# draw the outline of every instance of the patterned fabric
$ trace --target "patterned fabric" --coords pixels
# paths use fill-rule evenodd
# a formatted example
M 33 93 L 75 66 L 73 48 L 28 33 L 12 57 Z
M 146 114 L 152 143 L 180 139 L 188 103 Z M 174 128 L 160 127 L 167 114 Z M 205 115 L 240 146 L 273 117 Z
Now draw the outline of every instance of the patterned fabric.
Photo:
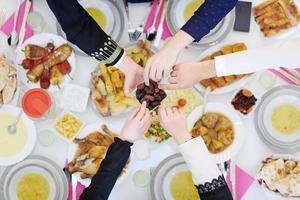
M 213 179 L 211 182 L 207 182 L 203 184 L 196 186 L 199 191 L 199 193 L 206 193 L 211 192 L 220 188 L 226 185 L 226 182 L 223 176 L 219 176 L 217 179 Z
M 201 7 L 195 12 L 193 17 L 182 27 L 182 30 L 189 34 L 190 35 L 196 40 L 194 41 L 199 41 L 206 35 L 233 9 L 237 2 L 237 0 L 205 0 L 205 1 Z
M 66 35 L 68 40 L 79 47 L 83 51 L 87 54 L 105 63 L 107 66 L 114 65 L 121 59 L 124 54 L 124 50 L 118 46 L 116 42 L 111 39 L 76 0 L 47 0 L 48 5 L 56 17 Z

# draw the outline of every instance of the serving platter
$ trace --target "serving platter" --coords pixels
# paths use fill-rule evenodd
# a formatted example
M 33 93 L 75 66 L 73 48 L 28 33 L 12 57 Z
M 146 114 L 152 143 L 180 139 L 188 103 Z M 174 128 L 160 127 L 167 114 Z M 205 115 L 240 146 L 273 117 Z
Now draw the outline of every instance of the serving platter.
M 233 29 L 234 22 L 235 18 L 235 9 L 233 9 L 221 22 L 205 36 L 198 42 L 194 42 L 188 46 L 198 48 L 208 48 L 222 41 Z M 185 24 L 185 20 L 183 18 L 184 9 L 191 0 L 185 1 L 170 0 L 168 4 L 166 17 L 166 21 L 168 26 L 170 30 L 173 35 Z
M 98 130 L 101 130 L 101 125 L 106 124 L 108 128 L 114 132 L 114 133 L 119 134 L 121 130 L 121 128 L 116 127 L 113 123 L 100 121 L 97 123 L 95 123 L 84 126 L 78 135 L 77 134 L 76 138 L 83 138 L 87 136 L 91 133 Z M 70 163 L 73 159 L 75 155 L 77 148 L 78 145 L 74 143 L 72 143 L 69 145 L 68 152 L 68 160 Z M 130 167 L 133 161 L 133 157 L 132 156 L 128 159 L 130 159 L 130 161 L 125 170 L 126 172 L 119 177 L 116 183 L 116 186 L 120 184 L 129 174 Z M 77 172 L 73 174 L 73 178 L 74 178 L 83 185 L 87 187 L 90 185 L 91 181 L 91 179 L 89 178 L 83 179 L 80 177 L 80 173 Z M 101 133 L 104 133 L 102 130 Z
M 219 95 L 229 93 L 235 91 L 240 88 L 243 87 L 250 81 L 254 78 L 255 74 L 256 73 L 254 73 L 245 76 L 237 80 L 232 83 L 228 84 L 223 87 L 219 88 L 217 88 L 209 94 L 213 95 Z M 220 43 L 206 50 L 199 56 L 199 60 L 200 60 L 209 55 L 221 49 L 222 47 L 227 45 L 227 43 Z M 204 94 L 206 88 L 201 84 L 200 83 L 196 83 L 194 86 L 194 88 L 198 90 L 200 93 Z M 232 44 L 235 43 L 237 42 L 232 42 Z
M 173 155 L 168 157 L 163 160 L 155 169 L 153 173 L 150 185 L 151 199 L 156 200 L 164 200 L 173 199 L 169 188 L 172 178 L 175 174 L 181 171 L 188 171 L 188 168 L 181 154 L 175 154 Z
M 0 179 L 0 199 L 18 199 L 16 194 L 16 190 L 17 184 L 20 178 L 25 175 L 29 173 L 37 173 L 43 175 L 47 180 L 49 184 L 50 188 L 49 200 L 66 200 L 68 197 L 68 184 L 66 176 L 57 164 L 47 158 L 40 156 L 34 155 L 36 156 L 30 156 L 25 160 L 11 167 L 7 167 L 4 171 L 2 176 Z
M 263 33 L 261 32 L 260 27 L 258 23 L 256 23 L 254 16 L 253 18 L 255 26 L 255 28 L 259 33 L 262 39 L 275 40 L 290 40 L 288 39 L 292 38 L 298 34 L 300 30 L 300 23 L 293 27 L 289 28 L 290 29 L 280 31 L 279 33 L 273 36 L 269 37 L 264 37 Z M 263 2 L 262 0 L 256 0 L 253 4 L 252 6 L 253 8 Z M 299 9 L 300 7 L 300 0 L 293 0 L 297 6 Z
M 271 118 L 271 114 L 274 108 L 282 104 L 287 104 L 287 103 L 291 104 L 300 109 L 300 88 L 296 86 L 288 85 L 282 85 L 284 86 L 279 86 L 272 89 L 265 93 L 262 97 L 260 102 L 257 107 L 255 111 L 255 126 L 259 136 L 269 147 L 279 152 L 284 153 L 295 153 L 300 151 L 300 129 L 295 133 L 291 135 L 282 135 L 272 127 L 270 119 Z
M 212 156 L 216 163 L 222 163 L 229 160 L 230 159 L 236 155 L 240 150 L 244 142 L 245 138 L 246 131 L 244 127 L 245 127 L 241 118 L 239 114 L 234 110 L 230 107 L 224 104 L 218 103 L 207 103 L 206 107 L 205 112 L 214 112 L 219 113 L 225 116 L 232 122 L 233 126 L 234 134 L 234 138 L 233 143 L 229 146 L 223 151 L 215 154 L 211 153 L 209 154 Z M 189 132 L 193 129 L 194 125 L 199 118 L 201 117 L 200 115 L 202 112 L 202 106 L 199 106 L 189 115 L 187 119 Z
M 63 44 L 65 44 L 69 42 L 67 41 L 61 37 L 51 33 L 42 33 L 33 36 L 29 38 L 22 44 L 22 48 L 17 52 L 17 61 L 20 65 L 25 57 L 25 53 L 22 51 L 24 50 L 26 45 L 29 44 L 34 44 L 39 46 L 44 47 L 46 46 L 48 42 L 53 42 L 56 48 Z M 72 80 L 71 77 L 74 77 L 76 70 L 76 61 L 74 52 L 74 48 L 71 54 L 67 60 L 70 64 L 72 68 L 72 69 L 69 75 L 65 75 L 63 80 L 59 87 L 51 84 L 47 91 L 51 93 L 57 92 L 61 89 Z M 40 88 L 40 84 L 39 82 L 35 83 L 28 81 L 28 79 L 26 76 L 27 70 L 26 70 L 22 67 L 20 67 L 20 78 L 24 85 L 29 88 L 31 89 L 36 88 Z
M 262 190 L 268 199 L 275 200 L 294 200 L 299 199 L 296 197 L 284 197 L 277 192 L 272 191 L 268 189 L 266 185 L 262 183 L 260 186 L 262 189 Z M 293 155 L 289 154 L 275 154 L 269 157 L 275 158 L 281 158 L 289 160 L 299 161 L 299 158 L 298 158 Z M 263 165 L 263 160 L 259 165 L 257 169 L 257 175 L 261 169 Z
M 25 159 L 32 151 L 36 143 L 36 128 L 33 121 L 27 117 L 24 113 L 22 113 L 21 120 L 20 122 L 23 122 L 27 130 L 26 132 L 27 134 L 27 138 L 26 142 L 24 146 L 20 152 L 14 155 L 8 157 L 0 156 L 0 166 L 7 166 L 15 164 Z M 17 117 L 18 114 L 23 111 L 20 108 L 9 105 L 3 105 L 0 110 L 0 115 L 9 115 Z M 15 136 L 13 135 L 10 137 L 16 137 L 18 133 L 18 128 Z
M 103 14 L 105 14 L 109 24 L 106 30 L 104 30 L 107 34 L 111 36 L 112 39 L 118 43 L 122 37 L 125 26 L 125 17 L 123 12 L 119 5 L 118 5 L 116 1 L 102 0 L 101 1 L 97 0 L 80 0 L 79 3 L 85 8 L 92 6 L 97 8 L 104 12 Z M 78 47 L 74 44 L 71 43 L 72 48 L 74 49 L 75 53 L 81 56 L 90 57 Z M 62 28 L 58 22 L 56 22 L 56 26 L 57 34 L 61 36 L 65 39 L 67 39 L 66 35 Z

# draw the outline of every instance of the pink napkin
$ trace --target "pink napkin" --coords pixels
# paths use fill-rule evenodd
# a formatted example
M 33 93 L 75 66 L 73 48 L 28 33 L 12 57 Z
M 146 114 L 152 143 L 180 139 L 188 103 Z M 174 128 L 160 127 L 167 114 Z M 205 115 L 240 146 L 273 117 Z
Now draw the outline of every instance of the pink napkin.
M 269 69 L 269 71 L 273 72 L 273 73 L 282 79 L 286 82 L 290 84 L 294 85 L 294 83 L 280 73 L 273 69 Z M 296 69 L 296 70 L 300 72 L 300 68 Z
M 76 190 L 76 198 L 77 200 L 81 197 L 80 196 L 85 188 L 86 188 L 85 186 L 78 182 L 77 181 Z M 68 200 L 72 200 L 72 184 L 70 181 L 68 184 L 69 193 L 68 194 Z M 68 166 L 68 162 L 66 159 L 65 165 L 66 169 Z
M 0 30 L 5 34 L 8 36 L 9 36 L 13 29 L 14 18 L 14 14 L 12 14 L 8 19 L 2 26 Z M 26 0 L 20 5 L 20 6 L 18 18 L 17 23 L 16 30 L 19 34 L 21 26 L 23 19 L 25 10 Z M 33 31 L 31 29 L 27 24 L 26 26 L 25 36 L 24 40 L 25 40 L 33 35 Z M 33 8 L 32 3 L 31 7 L 30 12 L 32 12 Z
M 144 28 L 144 32 L 146 33 L 146 32 L 151 26 L 153 24 L 155 12 L 158 8 L 158 0 L 154 0 L 152 7 L 150 11 L 150 13 L 146 21 Z M 166 20 L 164 20 L 163 27 L 163 33 L 162 38 L 163 40 L 167 39 L 167 38 L 172 36 L 172 34 L 167 25 Z M 163 7 L 162 5 L 158 15 L 157 19 L 155 23 L 155 27 L 158 28 L 160 20 L 160 19 L 163 9 L 164 5 Z M 164 3 L 166 3 L 165 0 Z
M 235 168 L 236 172 L 236 196 L 237 200 L 241 200 L 243 196 L 247 191 L 253 183 L 255 179 L 242 169 L 238 166 L 236 164 Z M 227 184 L 230 190 L 231 191 L 232 191 L 230 179 L 230 175 L 229 172 L 226 178 Z

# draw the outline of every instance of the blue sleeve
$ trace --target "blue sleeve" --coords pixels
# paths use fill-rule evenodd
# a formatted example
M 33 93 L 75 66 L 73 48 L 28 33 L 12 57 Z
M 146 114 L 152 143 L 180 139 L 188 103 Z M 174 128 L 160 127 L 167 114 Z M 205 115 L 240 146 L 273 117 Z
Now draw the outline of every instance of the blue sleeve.
M 197 41 L 199 41 L 206 35 L 234 8 L 237 2 L 237 0 L 205 0 L 205 1 L 201 7 L 195 12 L 193 16 L 181 29 L 190 35 Z

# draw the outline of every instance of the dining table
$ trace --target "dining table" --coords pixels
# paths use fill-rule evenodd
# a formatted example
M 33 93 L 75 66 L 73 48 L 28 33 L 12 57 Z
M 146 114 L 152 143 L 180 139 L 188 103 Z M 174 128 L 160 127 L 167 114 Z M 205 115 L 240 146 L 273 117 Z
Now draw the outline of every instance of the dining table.
M 150 156 L 145 160 L 138 160 L 132 151 L 133 161 L 127 177 L 121 183 L 114 187 L 109 198 L 111 200 L 151 200 L 151 196 L 150 185 L 143 187 L 136 186 L 133 181 L 133 174 L 138 170 L 145 170 L 150 172 L 157 167 L 162 160 L 169 156 L 179 152 L 176 143 L 171 139 L 160 144 L 154 144 L 148 141 L 150 149 Z M 255 127 L 254 116 L 254 111 L 249 114 L 241 117 L 245 128 L 245 141 L 235 158 L 238 167 L 255 179 L 259 165 L 266 157 L 278 153 L 266 145 L 260 138 Z M 222 42 L 223 43 L 245 42 L 249 49 L 259 48 L 272 43 L 278 39 L 265 39 L 257 27 L 253 16 L 251 16 L 250 32 L 239 32 L 232 30 Z M 44 156 L 50 159 L 63 169 L 67 158 L 69 144 L 59 137 L 54 136 L 54 141 L 51 145 L 46 147 L 37 142 L 31 155 L 39 155 Z M 70 83 L 85 87 L 90 87 L 91 73 L 98 66 L 99 62 L 93 58 L 76 55 L 76 63 L 77 67 L 75 75 Z M 78 115 L 84 124 L 99 123 L 104 123 L 108 122 L 117 127 L 122 127 L 129 114 L 122 114 L 117 116 L 103 117 L 96 113 L 89 102 L 86 110 Z M 41 13 L 46 23 L 43 32 L 57 34 L 55 17 L 49 8 L 45 0 L 33 0 L 33 9 Z M 141 23 L 149 7 L 149 3 L 140 3 L 138 4 L 129 4 L 129 11 L 131 20 L 131 24 L 134 28 Z M 269 90 L 262 86 L 259 80 L 262 73 L 273 73 L 267 70 L 265 71 L 257 72 L 253 75 L 252 79 L 243 86 L 253 91 L 260 97 Z M 241 198 L 242 200 L 266 199 L 258 182 L 254 181 L 247 189 Z M 190 60 L 199 60 L 201 53 L 205 50 L 188 47 L 181 52 L 177 62 L 182 62 Z M 0 31 L 0 52 L 3 52 L 11 58 L 15 58 L 16 54 L 15 49 L 8 46 L 7 41 L 7 36 Z M 15 1 L 0 0 L 0 8 L 5 14 L 5 19 L 12 15 L 14 10 Z M 229 104 L 232 98 L 233 93 L 225 93 L 227 94 L 213 95 L 209 96 L 208 102 L 215 102 Z M 53 121 L 47 120 L 45 121 L 35 121 L 36 128 L 38 134 L 44 130 L 53 129 Z M 62 90 L 52 94 L 55 102 L 58 113 L 63 112 L 63 108 L 59 108 L 59 102 L 62 95 Z M 129 42 L 127 31 L 127 25 L 125 24 L 124 32 L 119 42 L 119 46 L 126 46 Z M 20 83 L 21 88 L 19 100 L 17 106 L 21 106 L 21 98 L 27 89 L 24 84 Z M 276 80 L 273 87 L 288 84 L 283 80 L 276 76 Z M 121 0 L 116 0 L 120 5 L 123 11 L 125 10 Z M 0 176 L 3 171 L 6 167 L 0 167 Z M 300 152 L 293 154 L 300 159 Z M 168 40 L 160 42 L 160 48 Z M 256 4 L 257 0 L 251 1 Z M 293 37 L 297 37 L 296 33 Z

